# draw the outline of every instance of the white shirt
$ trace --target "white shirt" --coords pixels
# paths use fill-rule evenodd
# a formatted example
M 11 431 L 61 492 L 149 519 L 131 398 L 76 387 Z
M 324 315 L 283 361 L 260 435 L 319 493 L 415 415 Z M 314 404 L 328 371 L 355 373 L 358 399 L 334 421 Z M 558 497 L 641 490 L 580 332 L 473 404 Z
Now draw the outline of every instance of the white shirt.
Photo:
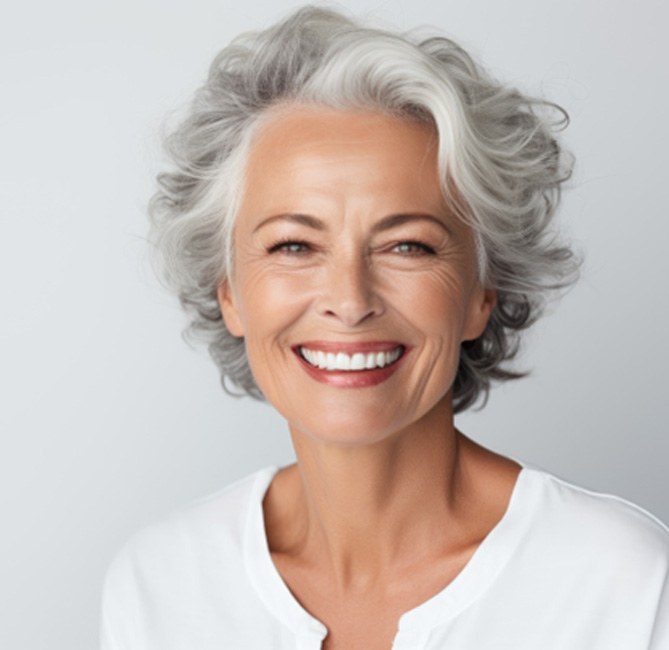
M 441 592 L 401 616 L 392 650 L 669 650 L 669 530 L 643 510 L 620 499 L 588 492 L 538 470 L 522 469 L 505 515 L 482 543 L 461 573 Z M 293 596 L 273 564 L 265 535 L 262 499 L 278 468 L 266 468 L 184 509 L 135 535 L 121 550 L 108 570 L 103 595 L 102 650 L 318 650 L 327 633 L 326 627 L 307 612 Z

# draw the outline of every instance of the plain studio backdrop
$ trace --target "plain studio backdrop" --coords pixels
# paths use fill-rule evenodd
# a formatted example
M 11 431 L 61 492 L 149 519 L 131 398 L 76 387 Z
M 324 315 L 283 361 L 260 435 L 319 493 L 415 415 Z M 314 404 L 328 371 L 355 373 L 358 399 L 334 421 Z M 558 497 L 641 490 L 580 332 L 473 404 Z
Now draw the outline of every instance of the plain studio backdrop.
M 263 466 L 290 463 L 293 457 L 285 424 L 266 405 L 225 395 L 205 350 L 190 350 L 179 337 L 185 321 L 174 299 L 157 285 L 147 260 L 145 208 L 159 163 L 158 133 L 166 113 L 183 105 L 203 79 L 212 56 L 238 32 L 267 26 L 296 6 L 294 2 L 209 0 L 118 0 L 106 3 L 41 1 L 15 6 L 0 21 L 1 74 L 0 279 L 2 285 L 0 451 L 0 646 L 5 650 L 83 650 L 97 647 L 100 590 L 104 571 L 116 550 L 138 528 Z M 463 431 L 490 447 L 592 489 L 619 494 L 669 521 L 669 457 L 667 375 L 669 184 L 667 172 L 669 89 L 666 3 L 581 0 L 390 0 L 349 2 L 348 7 L 378 24 L 402 29 L 431 24 L 462 43 L 499 78 L 564 105 L 573 119 L 565 140 L 577 157 L 577 168 L 560 212 L 567 233 L 587 257 L 581 282 L 529 334 L 519 366 L 534 369 L 529 378 L 495 389 L 485 410 L 456 418 Z

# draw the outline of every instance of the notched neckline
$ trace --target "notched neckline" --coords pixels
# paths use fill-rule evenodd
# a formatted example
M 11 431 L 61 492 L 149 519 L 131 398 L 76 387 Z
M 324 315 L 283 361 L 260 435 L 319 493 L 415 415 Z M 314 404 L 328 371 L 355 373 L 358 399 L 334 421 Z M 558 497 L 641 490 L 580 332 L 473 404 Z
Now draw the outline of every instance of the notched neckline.
M 532 488 L 535 471 L 522 465 L 505 511 L 501 518 L 479 545 L 461 571 L 443 589 L 400 616 L 393 648 L 398 648 L 409 642 L 415 643 L 429 636 L 431 630 L 452 620 L 473 603 L 490 587 L 513 554 L 532 518 L 541 491 Z M 266 534 L 263 507 L 263 499 L 279 467 L 273 466 L 257 472 L 249 499 L 244 536 L 244 558 L 246 571 L 259 597 L 267 609 L 298 637 L 320 643 L 328 634 L 327 627 L 302 606 L 283 579 L 272 559 Z

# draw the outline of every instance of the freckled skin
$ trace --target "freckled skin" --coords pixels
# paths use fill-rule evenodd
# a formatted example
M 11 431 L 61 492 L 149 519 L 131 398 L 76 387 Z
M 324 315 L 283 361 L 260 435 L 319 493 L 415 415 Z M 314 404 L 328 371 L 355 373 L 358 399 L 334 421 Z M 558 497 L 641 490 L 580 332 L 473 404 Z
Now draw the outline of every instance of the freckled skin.
M 230 333 L 244 337 L 249 362 L 260 389 L 288 423 L 298 463 L 278 471 L 263 501 L 268 544 L 276 567 L 298 601 L 328 628 L 324 650 L 389 649 L 400 615 L 437 593 L 454 578 L 505 512 L 519 469 L 515 463 L 481 448 L 454 428 L 451 391 L 461 343 L 481 335 L 495 303 L 495 292 L 479 285 L 472 231 L 449 212 L 441 193 L 437 169 L 434 131 L 426 125 L 374 112 L 339 112 L 323 107 L 291 106 L 275 109 L 251 147 L 243 196 L 234 231 L 234 267 L 232 278 L 219 286 L 219 302 Z M 385 380 L 363 387 L 317 381 L 294 351 L 304 342 L 358 343 L 395 341 L 407 351 Z

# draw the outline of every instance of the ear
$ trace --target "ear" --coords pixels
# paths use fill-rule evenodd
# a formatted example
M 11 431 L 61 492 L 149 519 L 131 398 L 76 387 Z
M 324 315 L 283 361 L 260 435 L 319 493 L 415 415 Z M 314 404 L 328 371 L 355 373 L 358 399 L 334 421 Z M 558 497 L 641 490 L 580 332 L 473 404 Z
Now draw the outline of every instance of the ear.
M 233 336 L 240 337 L 244 337 L 244 329 L 233 290 L 228 279 L 225 279 L 218 285 L 217 294 L 218 301 L 226 327 Z
M 497 301 L 496 290 L 479 287 L 474 293 L 472 297 L 467 323 L 464 329 L 462 341 L 467 341 L 476 339 L 483 333 Z

